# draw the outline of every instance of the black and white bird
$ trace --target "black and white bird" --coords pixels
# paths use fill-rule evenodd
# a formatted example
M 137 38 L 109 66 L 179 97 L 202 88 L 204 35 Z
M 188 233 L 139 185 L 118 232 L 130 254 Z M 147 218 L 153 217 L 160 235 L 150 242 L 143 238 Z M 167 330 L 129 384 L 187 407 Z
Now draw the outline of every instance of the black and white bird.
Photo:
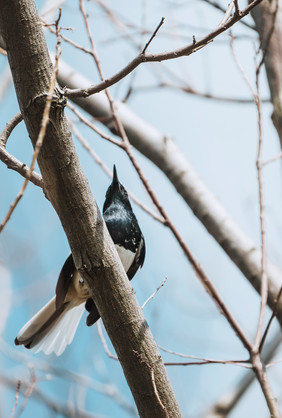
M 54 353 L 59 356 L 72 341 L 85 308 L 89 313 L 86 322 L 88 326 L 93 325 L 100 317 L 96 306 L 90 295 L 88 288 L 79 274 L 75 267 L 72 255 L 70 255 L 64 264 L 59 276 L 54 297 L 22 327 L 15 340 L 15 345 L 23 345 L 27 348 L 31 348 L 36 353 L 42 350 L 46 354 Z M 137 271 L 143 264 L 145 256 L 145 241 L 129 201 L 127 192 L 118 179 L 116 169 L 114 165 L 112 182 L 107 191 L 103 209 L 104 219 L 117 251 L 129 280 L 131 280 Z

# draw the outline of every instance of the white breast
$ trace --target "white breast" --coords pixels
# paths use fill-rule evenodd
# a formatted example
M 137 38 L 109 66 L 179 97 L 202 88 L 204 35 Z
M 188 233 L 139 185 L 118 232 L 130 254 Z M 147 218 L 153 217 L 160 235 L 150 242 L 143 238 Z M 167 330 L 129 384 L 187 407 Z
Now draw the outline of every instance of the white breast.
M 126 273 L 128 271 L 132 264 L 134 260 L 136 253 L 133 252 L 118 245 L 115 245 L 117 251 L 122 263 Z

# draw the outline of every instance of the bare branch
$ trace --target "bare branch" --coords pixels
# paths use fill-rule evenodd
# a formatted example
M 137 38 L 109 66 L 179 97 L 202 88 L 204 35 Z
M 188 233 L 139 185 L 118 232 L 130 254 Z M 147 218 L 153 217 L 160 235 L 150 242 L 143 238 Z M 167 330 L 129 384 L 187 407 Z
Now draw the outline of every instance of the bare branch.
M 231 0 L 223 17 L 218 26 L 218 27 L 225 26 L 229 19 L 233 10 L 234 6 L 234 0 Z
M 281 287 L 276 300 L 275 303 L 274 310 L 273 308 L 272 314 L 266 327 L 265 331 L 263 335 L 260 343 L 259 350 L 261 352 L 263 348 L 264 342 L 265 344 L 266 337 L 270 328 L 270 326 L 273 320 L 277 314 L 277 309 L 279 301 L 281 297 L 282 291 L 282 285 Z
M 112 172 L 101 159 L 95 151 L 91 148 L 89 144 L 86 140 L 81 134 L 76 127 L 75 124 L 68 120 L 70 126 L 74 134 L 83 146 L 89 153 L 94 160 L 104 171 L 111 179 L 112 177 Z M 157 214 L 151 210 L 138 199 L 137 199 L 129 190 L 128 193 L 131 199 L 142 209 L 154 219 L 163 224 L 164 224 L 164 220 Z M 82 116 L 80 112 L 78 113 Z
M 95 132 L 102 138 L 120 147 L 121 146 L 121 142 L 108 135 L 103 132 L 92 123 L 85 117 L 82 114 L 82 113 L 77 110 L 72 104 L 68 103 L 67 105 L 72 111 L 79 119 L 81 121 L 91 129 Z
M 16 391 L 15 400 L 14 406 L 11 413 L 11 418 L 15 417 L 14 416 L 15 411 L 18 404 L 18 400 L 20 392 L 21 384 L 22 383 L 21 380 L 18 380 Z
M 53 399 L 46 396 L 45 393 L 36 388 L 34 388 L 32 396 L 41 402 L 45 405 L 52 411 L 63 416 L 63 417 L 70 418 L 70 411 L 67 406 L 61 405 L 53 400 Z M 0 374 L 0 381 L 5 385 L 10 388 L 14 391 L 18 384 L 18 380 L 14 379 L 9 376 L 7 376 Z M 82 413 L 78 416 L 81 418 L 97 418 L 97 416 L 92 414 Z M 30 383 L 22 381 L 21 387 L 26 389 L 29 387 Z
M 20 161 L 12 155 L 4 148 L 3 149 L 0 145 L 0 160 L 4 163 L 5 163 L 8 168 L 13 170 L 17 172 L 23 176 L 23 177 L 28 178 L 30 182 L 31 182 L 37 186 L 43 188 L 43 181 L 41 175 L 33 171 L 32 174 L 29 167 L 25 164 Z
M 237 405 L 248 389 L 254 380 L 255 376 L 253 370 L 251 370 L 242 374 L 242 376 L 233 389 L 227 390 L 214 405 L 209 408 L 202 416 L 202 418 L 226 418 Z M 262 353 L 263 361 L 267 364 L 273 356 L 275 352 L 279 346 L 281 342 L 281 332 L 280 329 L 272 341 L 266 345 L 265 353 Z
M 258 151 L 256 163 L 258 179 L 260 216 L 261 242 L 261 296 L 260 311 L 256 335 L 253 350 L 258 352 L 261 339 L 262 329 L 263 325 L 264 315 L 267 302 L 268 290 L 268 278 L 266 272 L 266 255 L 265 236 L 263 190 L 262 167 L 261 159 L 262 145 L 262 134 L 261 111 L 261 105 L 258 80 L 259 73 L 260 72 L 256 71 L 257 81 L 257 91 L 255 91 L 251 84 L 238 60 L 234 50 L 233 42 L 233 38 L 231 35 L 231 48 L 233 57 L 235 62 L 238 67 L 240 72 L 243 77 L 253 96 L 253 99 L 257 109 L 258 119 L 258 130 L 259 134 L 258 143 Z
M 52 107 L 52 123 L 49 124 L 47 132 L 48 138 L 41 150 L 38 161 L 49 199 L 57 212 L 67 236 L 77 270 L 87 284 L 123 367 L 124 373 L 135 400 L 140 416 L 148 416 L 148 410 L 153 415 L 162 417 L 163 413 L 153 392 L 149 393 L 145 389 L 151 381 L 150 373 L 141 361 L 141 357 L 153 368 L 156 383 L 162 402 L 170 413 L 179 418 L 181 413 L 151 332 L 137 303 L 135 296 L 93 196 L 90 191 L 89 186 L 78 160 L 63 110 L 64 102 L 56 89 L 56 101 Z M 31 140 L 35 145 L 39 123 L 39 117 L 45 104 L 42 97 L 43 92 L 48 91 L 51 69 L 48 51 L 35 5 L 33 0 L 10 0 L 8 6 L 5 0 L 0 0 L 0 27 L 6 44 L 20 107 L 24 112 L 25 121 Z M 11 31 L 11 22 L 17 27 L 17 31 Z M 25 18 L 28 9 L 29 19 Z M 146 403 L 143 402 L 146 391 Z M 140 386 L 144 388 L 140 392 Z
M 253 98 L 243 98 L 237 97 L 221 96 L 214 94 L 201 92 L 187 85 L 179 85 L 175 84 L 165 81 L 164 81 L 155 85 L 151 85 L 139 87 L 134 87 L 134 93 L 132 90 L 131 94 L 136 93 L 149 91 L 150 93 L 154 89 L 164 88 L 163 87 L 180 91 L 202 98 L 222 102 L 230 103 L 249 104 L 254 104 Z M 262 99 L 261 101 L 265 103 L 269 103 L 271 99 Z
M 263 392 L 270 411 L 273 416 L 278 418 L 280 415 L 277 399 L 274 397 L 273 390 L 270 383 L 263 363 L 260 354 L 260 347 L 262 339 L 262 334 L 264 318 L 268 296 L 268 276 L 266 272 L 266 254 L 265 231 L 264 208 L 264 204 L 263 185 L 261 156 L 262 148 L 262 131 L 261 110 L 261 106 L 259 86 L 259 76 L 260 72 L 256 66 L 256 91 L 255 91 L 239 63 L 235 54 L 233 47 L 233 42 L 231 37 L 231 48 L 234 59 L 244 79 L 251 91 L 256 105 L 258 118 L 258 150 L 256 163 L 258 180 L 259 197 L 260 217 L 261 247 L 261 267 L 260 271 L 261 279 L 260 293 L 261 295 L 259 316 L 256 334 L 254 344 L 250 352 L 253 368 Z
M 161 288 L 162 287 L 164 286 L 167 280 L 167 278 L 166 276 L 160 285 L 159 285 L 155 291 L 143 304 L 141 308 L 144 309 L 144 308 L 150 300 L 152 300 L 154 297 L 158 292 Z
M 59 58 L 61 53 L 60 50 L 60 45 L 61 41 L 60 36 L 60 32 L 58 24 L 61 16 L 61 10 L 59 16 L 56 22 L 57 36 L 55 63 L 53 73 L 50 80 L 50 84 L 43 113 L 40 130 L 37 138 L 31 163 L 29 171 L 27 173 L 26 178 L 19 192 L 14 201 L 11 205 L 9 210 L 5 217 L 0 226 L 0 234 L 11 217 L 11 216 L 18 203 L 22 197 L 25 191 L 32 173 L 34 170 L 36 161 L 41 148 L 42 147 L 48 123 L 49 123 L 49 115 L 53 93 L 55 88 L 58 69 Z
M 98 334 L 103 345 L 105 351 L 109 358 L 113 359 L 114 360 L 118 361 L 118 357 L 112 354 L 109 349 L 106 341 L 103 334 L 102 327 L 100 319 L 97 323 L 97 326 Z
M 5 164 L 6 164 L 9 169 L 16 171 L 24 177 L 26 178 L 30 175 L 29 180 L 36 185 L 43 188 L 43 183 L 42 179 L 40 175 L 34 172 L 30 173 L 30 168 L 28 167 L 17 159 L 6 150 L 6 144 L 9 137 L 15 127 L 22 119 L 22 115 L 19 113 L 9 122 L 6 125 L 6 126 L 0 135 L 0 160 Z
M 178 242 L 188 260 L 205 289 L 212 298 L 220 311 L 225 317 L 239 338 L 246 349 L 250 352 L 251 350 L 251 344 L 223 301 L 216 289 L 200 265 L 194 257 L 175 226 L 172 222 L 150 185 L 134 155 L 132 148 L 122 123 L 116 111 L 114 103 L 107 88 L 106 87 L 105 91 L 109 104 L 119 135 L 123 140 L 119 146 L 124 149 L 138 174 L 147 192 L 158 211 L 165 221 L 165 225 L 169 228 Z M 91 54 L 96 64 L 101 80 L 104 80 L 102 69 L 96 52 L 94 43 L 91 34 L 87 16 L 84 7 L 84 0 L 80 0 L 80 7 L 85 23 L 85 24 L 92 50 Z
M 153 369 L 150 368 L 151 376 L 154 392 L 158 401 L 162 408 L 165 413 L 166 417 L 169 418 L 169 415 L 166 408 L 165 407 L 162 402 L 159 395 L 155 381 L 154 373 Z
M 23 412 L 31 396 L 34 391 L 37 381 L 37 380 L 34 367 L 29 365 L 30 379 L 30 381 L 26 388 L 23 399 L 18 412 L 18 416 L 20 416 Z
M 157 54 L 145 54 L 141 53 L 120 71 L 110 78 L 103 81 L 95 86 L 90 86 L 89 88 L 72 90 L 68 89 L 65 89 L 65 93 L 67 97 L 87 97 L 92 94 L 102 91 L 121 80 L 134 70 L 138 66 L 142 63 L 149 62 L 158 62 L 178 58 L 184 56 L 188 56 L 212 42 L 216 37 L 228 29 L 244 17 L 249 14 L 251 10 L 259 4 L 263 0 L 254 0 L 243 10 L 241 11 L 240 15 L 235 15 L 223 26 L 221 26 L 200 40 L 180 49 L 168 52 Z
M 6 142 L 7 144 L 8 139 L 11 134 L 13 130 L 23 119 L 21 113 L 19 113 L 16 115 L 8 122 L 0 135 L 0 146 L 2 147 L 6 147 Z
M 69 369 L 65 369 L 61 367 L 57 367 L 50 363 L 46 362 L 41 359 L 34 359 L 33 361 L 34 367 L 38 370 L 61 379 L 63 379 L 89 390 L 96 392 L 110 399 L 112 399 L 122 408 L 132 415 L 136 417 L 136 409 L 129 403 L 126 400 L 115 385 L 106 383 L 101 383 L 85 375 L 73 372 Z M 30 361 L 30 356 L 22 352 L 21 353 L 14 349 L 3 340 L 0 338 L 0 349 L 7 357 L 24 365 L 28 364 Z
M 259 131 L 257 161 L 256 161 L 258 181 L 259 191 L 260 222 L 261 244 L 261 251 L 262 255 L 261 260 L 261 297 L 260 312 L 256 335 L 253 350 L 258 352 L 261 342 L 263 325 L 265 312 L 267 304 L 268 292 L 268 278 L 266 272 L 267 255 L 266 254 L 265 228 L 264 207 L 264 192 L 263 185 L 262 166 L 261 162 L 262 146 L 262 136 L 261 105 L 259 89 L 259 82 L 258 77 L 259 73 L 257 71 L 257 85 L 256 102 L 258 118 L 258 133 Z
M 226 12 L 224 8 L 218 3 L 216 1 L 210 0 L 201 0 L 212 6 L 216 9 L 222 11 L 224 13 Z M 242 20 L 239 22 L 244 25 L 250 29 L 255 30 L 255 27 Z
M 179 366 L 194 365 L 215 364 L 226 364 L 235 365 L 246 368 L 251 369 L 252 367 L 253 366 L 246 364 L 251 362 L 249 361 L 251 360 L 219 360 L 207 358 L 191 355 L 181 353 L 166 349 L 166 348 L 159 346 L 160 349 L 165 352 L 183 358 L 188 358 L 196 360 L 198 361 L 193 362 L 166 362 L 165 365 L 168 366 Z
M 247 365 L 239 361 L 225 360 L 202 360 L 204 361 L 178 362 L 164 362 L 165 366 L 195 366 L 199 365 L 199 366 L 211 364 L 212 364 L 233 365 L 249 369 L 253 369 L 251 365 Z
M 118 115 L 122 122 L 133 146 L 162 170 L 180 194 L 209 232 L 247 278 L 256 290 L 260 292 L 260 267 L 261 253 L 254 243 L 238 225 L 202 180 L 173 138 L 158 130 L 135 114 L 126 104 L 119 102 L 115 103 Z M 78 105 L 95 118 L 99 118 L 109 129 L 113 129 L 112 118 L 110 108 L 104 93 L 99 93 L 86 99 L 78 98 L 73 99 Z M 89 80 L 61 60 L 59 77 L 61 85 L 68 85 L 75 89 L 79 86 L 89 84 Z M 268 303 L 272 309 L 281 285 L 282 273 L 278 267 L 268 261 L 267 272 L 270 282 Z M 282 325 L 282 305 L 280 300 L 277 317 Z
M 146 44 L 142 52 L 142 54 L 145 54 L 146 51 L 152 41 L 156 35 L 160 28 L 163 24 L 165 19 L 163 16 L 159 24 L 153 33 L 151 37 L 147 43 Z
M 262 165 L 263 167 L 269 164 L 277 161 L 281 159 L 282 157 L 282 152 L 279 153 L 279 154 L 274 157 L 271 158 L 263 162 L 262 161 Z

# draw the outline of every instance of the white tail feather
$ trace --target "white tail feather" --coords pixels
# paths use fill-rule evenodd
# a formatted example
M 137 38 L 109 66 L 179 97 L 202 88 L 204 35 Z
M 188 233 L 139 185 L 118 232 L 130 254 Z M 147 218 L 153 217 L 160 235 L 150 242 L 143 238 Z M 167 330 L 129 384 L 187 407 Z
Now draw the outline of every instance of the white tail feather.
M 67 345 L 71 343 L 73 339 L 85 307 L 84 303 L 74 307 L 68 307 L 52 325 L 48 331 L 41 340 L 32 347 L 33 351 L 37 353 L 42 350 L 47 355 L 53 352 L 58 356 L 62 354 L 65 349 Z
M 55 301 L 55 295 L 46 305 L 42 307 L 42 309 L 35 314 L 20 330 L 17 337 L 19 341 L 24 340 L 28 338 L 33 335 L 36 331 L 38 331 L 43 324 L 48 320 L 55 311 L 56 310 Z
M 56 311 L 55 298 L 54 296 L 48 303 L 23 326 L 19 332 L 17 338 L 20 344 L 23 344 L 26 339 L 31 338 L 30 348 L 36 353 L 42 350 L 46 354 L 51 354 L 53 351 L 58 357 L 64 351 L 67 345 L 71 343 L 73 339 L 85 307 L 85 302 L 75 307 L 70 303 L 65 309 L 44 331 L 40 332 L 32 338 L 33 336 Z

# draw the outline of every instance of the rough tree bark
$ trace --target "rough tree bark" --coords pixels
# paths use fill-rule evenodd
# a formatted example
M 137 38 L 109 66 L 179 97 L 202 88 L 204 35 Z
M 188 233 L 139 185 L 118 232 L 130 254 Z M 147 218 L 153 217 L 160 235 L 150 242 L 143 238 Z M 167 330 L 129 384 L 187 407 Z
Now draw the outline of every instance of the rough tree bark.
M 180 417 L 181 415 L 160 356 L 148 326 L 138 305 L 132 288 L 123 269 L 79 163 L 64 113 L 64 98 L 57 88 L 54 93 L 47 132 L 39 155 L 38 162 L 43 179 L 45 192 L 57 212 L 66 233 L 77 268 L 89 286 L 91 292 L 119 358 L 141 417 Z M 31 140 L 34 146 L 39 130 L 52 70 L 52 66 L 37 11 L 33 0 L 0 0 L 0 28 L 6 47 L 20 108 Z

